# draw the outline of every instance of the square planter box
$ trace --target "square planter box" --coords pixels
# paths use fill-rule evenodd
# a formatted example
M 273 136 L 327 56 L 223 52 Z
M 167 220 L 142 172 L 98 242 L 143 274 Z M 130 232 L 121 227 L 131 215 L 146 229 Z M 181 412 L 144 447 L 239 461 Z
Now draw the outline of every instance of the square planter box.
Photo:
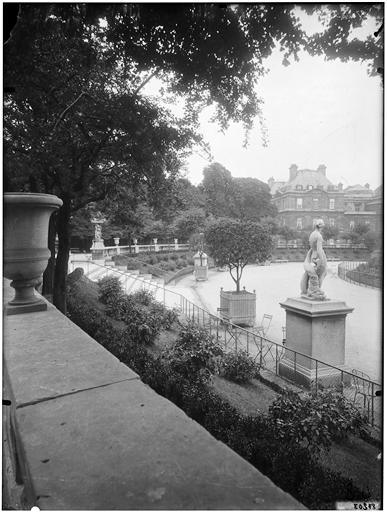
M 253 326 L 256 318 L 256 293 L 248 292 L 244 290 L 239 292 L 233 291 L 227 291 L 221 290 L 220 295 L 220 314 L 222 318 L 226 319 L 235 324 L 243 326 Z
M 208 279 L 208 267 L 207 265 L 205 266 L 195 266 L 194 269 L 195 277 L 196 281 L 204 281 Z

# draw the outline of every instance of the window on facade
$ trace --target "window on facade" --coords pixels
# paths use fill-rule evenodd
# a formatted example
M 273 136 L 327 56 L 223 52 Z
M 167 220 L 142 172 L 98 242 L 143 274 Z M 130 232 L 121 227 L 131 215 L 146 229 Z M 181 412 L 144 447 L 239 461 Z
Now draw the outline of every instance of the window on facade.
M 335 207 L 335 199 L 330 199 L 329 202 L 329 209 L 333 210 Z
M 296 228 L 299 230 L 302 230 L 302 218 L 297 218 Z
M 297 209 L 302 209 L 303 205 L 303 199 L 301 198 L 297 198 Z
M 307 190 L 312 190 L 313 188 L 313 186 L 312 185 L 308 185 L 307 188 Z
M 317 198 L 313 198 L 313 209 L 318 209 L 319 205 L 319 199 Z
M 302 190 L 303 188 L 303 186 L 301 185 L 296 185 L 296 190 Z
M 331 227 L 335 226 L 335 220 L 334 218 L 330 218 L 329 222 Z
M 353 230 L 355 226 L 355 222 L 354 221 L 350 221 L 350 222 L 349 226 L 351 230 Z
M 315 227 L 317 222 L 319 219 L 318 218 L 314 218 L 313 221 L 313 229 Z

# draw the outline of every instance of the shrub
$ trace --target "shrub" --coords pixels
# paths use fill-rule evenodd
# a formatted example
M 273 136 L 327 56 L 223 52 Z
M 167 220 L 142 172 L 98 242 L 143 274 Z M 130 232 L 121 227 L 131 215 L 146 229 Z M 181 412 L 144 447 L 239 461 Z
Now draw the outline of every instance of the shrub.
M 231 352 L 227 353 L 223 358 L 221 371 L 223 376 L 228 379 L 237 383 L 248 383 L 253 377 L 257 375 L 259 368 L 252 357 L 248 355 L 248 353 L 244 351 L 238 351 L 237 353 Z
M 176 264 L 171 261 L 167 263 L 167 270 L 170 271 L 175 271 L 176 269 Z
M 118 277 L 104 277 L 98 282 L 99 290 L 99 300 L 104 304 L 108 304 L 115 300 L 123 295 L 123 291 Z
M 352 480 L 344 477 L 337 473 L 317 465 L 310 468 L 301 485 L 297 497 L 311 509 L 322 509 L 335 510 L 335 502 L 339 501 L 360 502 L 368 501 L 371 496 L 369 492 L 365 492 L 355 486 Z
M 188 378 L 192 376 L 201 380 L 208 380 L 213 372 L 217 372 L 219 367 L 219 362 L 223 354 L 221 347 L 209 333 L 205 329 L 198 327 L 191 323 L 189 323 L 181 328 L 178 338 L 168 354 L 169 363 L 175 371 Z
M 147 290 L 138 290 L 136 291 L 131 293 L 130 296 L 131 300 L 142 305 L 147 306 L 151 305 L 154 301 L 154 296 L 152 292 Z
M 157 265 L 157 264 L 159 260 L 157 256 L 152 254 L 149 258 L 149 263 L 153 265 Z
M 324 391 L 301 398 L 298 394 L 290 392 L 276 399 L 270 407 L 268 418 L 272 426 L 273 431 L 278 439 L 296 443 L 303 443 L 313 453 L 317 453 L 322 449 L 328 449 L 333 441 L 339 441 L 347 437 L 349 433 L 360 434 L 366 427 L 367 423 L 358 410 L 340 393 L 328 391 Z
M 138 261 L 133 259 L 134 260 L 129 260 L 127 263 L 127 269 L 130 270 L 139 270 L 139 269 L 141 265 Z
M 178 269 L 182 268 L 186 266 L 186 264 L 185 260 L 184 260 L 180 258 L 178 260 L 177 258 L 176 265 Z
M 178 321 L 178 310 L 174 308 L 172 309 L 167 309 L 164 305 L 157 301 L 153 301 L 149 308 L 149 314 L 154 318 L 155 322 L 159 324 L 163 328 L 169 330 L 174 323 Z

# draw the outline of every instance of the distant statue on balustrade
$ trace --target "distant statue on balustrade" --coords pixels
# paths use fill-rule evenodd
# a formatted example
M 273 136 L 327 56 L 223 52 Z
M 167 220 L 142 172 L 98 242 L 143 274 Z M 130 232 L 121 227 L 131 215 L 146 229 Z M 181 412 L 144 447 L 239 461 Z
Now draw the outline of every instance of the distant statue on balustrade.
M 98 242 L 102 241 L 102 229 L 100 224 L 95 224 L 95 234 L 94 239 L 97 243 Z
M 304 268 L 305 272 L 301 281 L 301 296 L 313 300 L 328 300 L 321 288 L 324 279 L 327 273 L 327 259 L 323 247 L 323 238 L 320 231 L 324 224 L 323 219 L 318 219 L 316 222 L 314 231 L 310 234 L 309 241 L 310 248 L 304 262 Z

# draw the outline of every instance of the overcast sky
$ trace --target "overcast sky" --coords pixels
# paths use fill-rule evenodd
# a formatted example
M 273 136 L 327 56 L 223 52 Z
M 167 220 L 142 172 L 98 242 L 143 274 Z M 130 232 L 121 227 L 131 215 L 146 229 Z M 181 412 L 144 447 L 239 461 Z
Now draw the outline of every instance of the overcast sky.
M 294 163 L 301 168 L 315 169 L 321 164 L 327 165 L 327 176 L 334 185 L 342 181 L 344 186 L 369 183 L 373 190 L 382 183 L 383 118 L 382 103 L 382 85 L 379 77 L 369 77 L 366 64 L 336 61 L 324 61 L 324 57 L 313 57 L 303 54 L 299 62 L 286 67 L 281 64 L 282 58 L 277 51 L 265 62 L 270 72 L 260 80 L 259 92 L 264 102 L 263 111 L 268 137 L 268 147 L 263 147 L 259 128 L 252 130 L 248 149 L 243 148 L 243 129 L 233 124 L 225 134 L 221 134 L 217 126 L 208 122 L 209 113 L 202 113 L 202 131 L 211 148 L 214 160 L 225 166 L 234 177 L 255 177 L 266 182 L 272 176 L 277 180 L 288 180 L 288 168 Z M 187 161 L 187 176 L 195 185 L 201 181 L 203 168 L 210 163 L 197 154 L 193 154 Z M 375 25 L 370 22 L 369 31 L 375 31 Z

